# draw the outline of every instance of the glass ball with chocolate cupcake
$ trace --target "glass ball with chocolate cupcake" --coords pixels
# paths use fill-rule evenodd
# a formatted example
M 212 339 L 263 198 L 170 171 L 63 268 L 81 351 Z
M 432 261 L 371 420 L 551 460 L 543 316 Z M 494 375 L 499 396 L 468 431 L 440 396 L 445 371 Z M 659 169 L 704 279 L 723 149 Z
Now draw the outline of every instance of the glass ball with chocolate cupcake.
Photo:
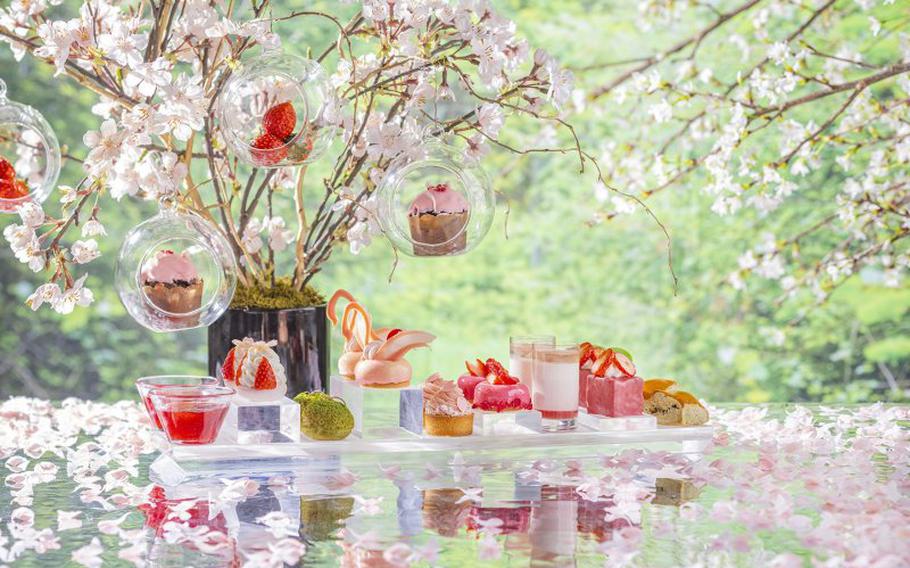
M 458 148 L 435 139 L 422 145 L 416 156 L 409 152 L 399 157 L 391 164 L 378 189 L 377 217 L 384 234 L 399 251 L 410 256 L 425 257 L 453 256 L 466 253 L 479 244 L 489 230 L 495 210 L 495 199 L 487 176 L 478 163 L 464 159 Z
M 177 211 L 171 206 L 164 206 L 158 214 L 135 227 L 127 235 L 121 248 L 116 268 L 115 283 L 120 299 L 130 315 L 143 326 L 154 331 L 173 331 L 209 325 L 227 309 L 233 296 L 236 283 L 237 265 L 230 245 L 217 228 L 195 214 Z

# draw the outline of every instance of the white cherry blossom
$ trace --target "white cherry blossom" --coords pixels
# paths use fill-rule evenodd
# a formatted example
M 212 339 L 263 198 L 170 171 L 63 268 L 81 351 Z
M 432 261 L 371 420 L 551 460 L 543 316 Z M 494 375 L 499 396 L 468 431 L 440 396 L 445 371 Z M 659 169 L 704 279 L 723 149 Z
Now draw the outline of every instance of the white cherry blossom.
M 98 243 L 93 239 L 75 241 L 70 248 L 75 263 L 80 264 L 85 264 L 99 257 L 102 254 L 98 248 Z

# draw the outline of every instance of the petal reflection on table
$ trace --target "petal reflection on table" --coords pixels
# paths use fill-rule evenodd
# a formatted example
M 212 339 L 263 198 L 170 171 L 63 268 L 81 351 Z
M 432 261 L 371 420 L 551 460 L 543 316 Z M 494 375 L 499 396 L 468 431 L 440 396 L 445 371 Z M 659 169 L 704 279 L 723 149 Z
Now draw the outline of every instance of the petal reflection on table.
M 712 408 L 718 430 L 706 455 L 671 451 L 659 446 L 552 447 L 545 452 L 523 447 L 456 452 L 318 455 L 286 471 L 257 472 L 256 463 L 190 482 L 149 485 L 147 471 L 162 445 L 139 404 L 66 401 L 58 405 L 32 399 L 12 399 L 0 404 L 0 467 L 4 468 L 4 496 L 0 501 L 3 530 L 0 563 L 57 566 L 73 561 L 88 565 L 197 566 L 352 566 L 583 566 L 604 564 L 652 566 L 729 565 L 850 565 L 849 559 L 869 559 L 883 565 L 910 565 L 906 528 L 910 515 L 906 499 L 910 466 L 910 406 L 885 405 L 842 408 L 791 406 Z

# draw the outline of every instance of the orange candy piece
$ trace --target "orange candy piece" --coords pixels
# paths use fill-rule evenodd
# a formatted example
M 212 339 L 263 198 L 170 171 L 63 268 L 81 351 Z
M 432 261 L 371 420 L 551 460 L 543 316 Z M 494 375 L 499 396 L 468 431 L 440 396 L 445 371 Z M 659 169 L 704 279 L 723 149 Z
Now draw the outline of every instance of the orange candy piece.
M 673 391 L 675 392 L 667 393 L 678 401 L 683 404 L 692 404 L 702 406 L 701 402 L 693 395 L 685 391 Z
M 650 398 L 656 391 L 666 391 L 677 383 L 671 379 L 659 379 L 651 379 L 644 381 L 643 390 L 644 398 Z

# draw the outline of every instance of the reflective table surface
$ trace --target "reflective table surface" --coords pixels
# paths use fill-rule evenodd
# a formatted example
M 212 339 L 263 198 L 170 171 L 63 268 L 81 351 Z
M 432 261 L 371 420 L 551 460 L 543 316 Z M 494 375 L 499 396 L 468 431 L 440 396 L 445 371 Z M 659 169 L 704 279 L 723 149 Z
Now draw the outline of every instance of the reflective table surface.
M 785 405 L 711 407 L 714 438 L 702 454 L 682 453 L 661 445 L 506 449 L 427 453 L 327 455 L 287 472 L 240 471 L 164 487 L 150 482 L 147 470 L 164 445 L 137 402 L 110 404 L 72 400 L 55 402 L 17 398 L 0 403 L 0 563 L 18 566 L 598 566 L 858 566 L 896 567 L 910 564 L 910 406 L 876 405 L 841 407 Z

